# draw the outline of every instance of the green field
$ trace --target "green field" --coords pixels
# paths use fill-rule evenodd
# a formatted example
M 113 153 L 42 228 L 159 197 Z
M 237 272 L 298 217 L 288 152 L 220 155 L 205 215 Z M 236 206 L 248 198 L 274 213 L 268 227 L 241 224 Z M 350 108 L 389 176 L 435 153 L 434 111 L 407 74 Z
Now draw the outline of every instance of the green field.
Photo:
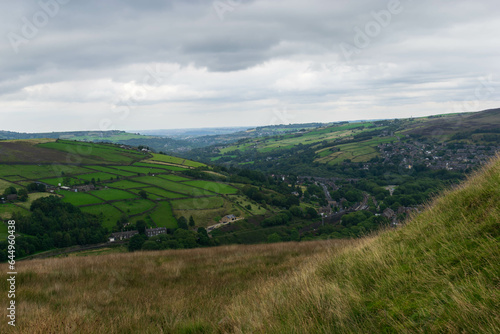
M 19 202 L 16 204 L 26 209 L 27 210 L 29 210 L 33 201 L 37 200 L 37 199 L 45 197 L 51 196 L 54 194 L 44 192 L 42 193 L 37 192 L 33 193 L 30 193 L 27 201 L 25 202 Z
M 114 207 L 113 206 L 104 204 L 105 205 L 96 205 L 84 207 L 80 208 L 84 212 L 98 215 L 102 214 L 104 217 L 103 222 L 103 226 L 108 228 L 110 231 L 115 226 L 117 221 L 124 214 Z
M 245 196 L 239 195 L 229 195 L 228 198 L 232 201 L 245 208 L 245 211 L 249 211 L 251 214 L 256 215 L 261 215 L 265 214 L 268 210 L 267 210 L 260 205 L 250 200 Z M 248 205 L 250 205 L 250 209 L 247 208 Z
M 170 165 L 163 163 L 160 162 L 156 163 L 134 163 L 133 165 L 135 166 L 148 167 L 170 171 L 183 171 L 187 170 L 187 168 L 176 166 Z
M 151 217 L 158 227 L 177 228 L 177 222 L 173 215 L 171 207 L 168 202 L 163 201 L 158 203 L 158 207 L 151 213 Z
M 6 240 L 8 236 L 8 231 L 7 224 L 2 221 L 0 221 L 0 241 Z M 1 214 L 0 212 L 0 216 L 1 218 Z
M 75 176 L 75 178 L 86 181 L 90 181 L 93 179 L 97 182 L 102 181 L 106 181 L 115 179 L 116 175 L 111 174 L 102 172 L 95 172 L 97 173 L 84 174 Z
M 162 162 L 169 163 L 170 163 L 183 166 L 194 167 L 198 167 L 205 166 L 205 164 L 198 162 L 193 161 L 182 158 L 175 157 L 161 154 L 157 154 L 153 153 L 153 157 L 149 160 L 154 161 Z
M 191 181 L 183 182 L 183 184 L 186 184 L 204 189 L 213 192 L 221 194 L 236 194 L 238 190 L 231 186 L 226 184 L 208 181 L 198 180 L 193 180 L 195 181 Z
M 109 184 L 110 187 L 122 189 L 128 189 L 135 188 L 146 187 L 146 185 L 141 183 L 131 181 L 127 180 L 123 180 Z
M 7 203 L 5 204 L 0 204 L 0 218 L 4 220 L 10 219 L 11 218 L 13 213 L 28 213 L 28 211 L 13 204 Z
M 224 199 L 220 197 L 205 197 L 201 198 L 192 198 L 188 199 L 176 200 L 172 201 L 171 203 L 174 210 L 191 210 L 210 209 L 214 209 L 223 207 L 224 203 Z
M 6 189 L 12 186 L 13 188 L 14 186 L 17 190 L 19 187 L 17 184 L 2 180 L 0 180 L 0 194 L 3 194 L 5 190 Z
M 62 190 L 57 193 L 63 196 L 63 201 L 66 202 L 70 203 L 76 206 L 95 204 L 102 203 L 103 201 L 89 194 L 81 192 L 75 192 L 77 193 L 70 191 Z
M 179 183 L 163 179 L 157 176 L 153 177 L 154 176 L 141 176 L 143 177 L 138 177 L 133 180 L 135 180 L 159 187 L 169 191 L 182 193 L 187 195 L 196 196 L 212 195 L 214 194 L 205 190 L 192 187 L 189 186 L 184 183 Z
M 183 177 L 176 175 L 159 175 L 159 177 L 172 181 L 176 182 L 181 181 L 187 181 L 191 179 L 184 177 Z
M 378 137 L 365 141 L 338 145 L 335 147 L 341 150 L 339 151 L 333 152 L 328 149 L 326 150 L 318 151 L 320 158 L 316 159 L 317 162 L 332 164 L 340 163 L 349 158 L 353 162 L 365 162 L 379 155 L 377 147 L 380 143 L 385 143 L 398 140 L 394 137 L 384 137 L 382 138 Z
M 121 200 L 135 198 L 138 196 L 129 192 L 121 190 L 108 188 L 90 192 L 92 194 L 107 201 L 117 200 Z
M 63 140 L 59 140 L 56 142 L 44 143 L 36 145 L 39 147 L 47 148 L 69 153 L 74 157 L 75 162 L 80 163 L 87 163 L 110 164 L 116 163 L 123 164 L 128 164 L 137 161 L 146 157 L 143 153 L 135 151 L 122 149 L 113 145 L 107 145 L 90 143 L 76 142 Z
M 134 215 L 139 214 L 151 209 L 155 206 L 155 203 L 149 200 L 139 199 L 129 199 L 131 200 L 126 200 L 118 202 L 114 202 L 113 205 L 124 212 L 128 215 Z
M 161 173 L 166 171 L 162 169 L 161 169 L 137 166 L 115 166 L 113 167 L 123 171 L 127 171 L 135 174 L 136 175 L 139 173 L 143 174 L 154 173 Z
M 182 198 L 187 196 L 182 194 L 170 192 L 162 188 L 154 187 L 148 187 L 146 188 L 136 189 L 132 190 L 133 192 L 138 194 L 140 190 L 143 190 L 150 194 L 150 199 L 154 199 L 159 196 L 159 197 L 168 198 Z
M 64 185 L 64 178 L 60 177 L 56 177 L 58 178 L 42 179 L 38 181 L 54 186 L 56 186 L 56 188 L 59 184 Z
M 122 176 L 132 176 L 137 174 L 117 169 L 109 167 L 99 166 L 84 166 L 86 167 L 94 170 L 108 173 L 112 174 L 116 174 Z
M 67 165 L 68 166 L 55 164 L 53 165 L 10 165 L 0 164 L 0 178 L 11 180 L 21 180 L 26 179 L 33 180 L 37 180 L 45 178 L 59 177 L 63 171 L 65 176 L 76 174 L 79 174 L 91 172 L 92 171 L 82 167 Z M 19 176 L 12 178 L 7 176 Z

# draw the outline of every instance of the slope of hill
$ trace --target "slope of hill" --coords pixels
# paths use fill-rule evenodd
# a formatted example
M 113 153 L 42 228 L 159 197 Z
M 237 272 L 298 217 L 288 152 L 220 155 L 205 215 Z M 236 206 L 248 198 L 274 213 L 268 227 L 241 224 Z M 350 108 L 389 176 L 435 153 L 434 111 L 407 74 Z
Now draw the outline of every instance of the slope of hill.
M 203 181 L 179 174 L 190 169 L 206 166 L 201 163 L 171 156 L 146 152 L 131 148 L 122 148 L 117 145 L 89 143 L 49 139 L 44 139 L 0 141 L 0 197 L 7 188 L 25 189 L 34 182 L 40 182 L 46 185 L 47 192 L 31 192 L 27 202 L 0 203 L 0 219 L 10 218 L 13 213 L 28 214 L 31 203 L 36 199 L 44 196 L 55 195 L 62 197 L 64 201 L 80 207 L 83 212 L 103 215 L 103 225 L 111 231 L 120 218 L 124 224 L 145 220 L 149 226 L 173 228 L 177 227 L 176 216 L 194 217 L 197 226 L 208 226 L 218 222 L 217 217 L 232 214 L 239 216 L 253 216 L 252 212 L 241 207 L 237 202 L 241 196 L 236 196 L 238 189 L 228 184 L 209 181 Z
M 195 149 L 189 152 L 183 153 L 186 157 L 200 161 L 231 165 L 244 165 L 248 168 L 275 173 L 303 175 L 311 166 L 315 168 L 313 175 L 325 174 L 326 169 L 346 163 L 354 163 L 354 169 L 358 164 L 376 163 L 382 160 L 395 163 L 392 158 L 393 153 L 405 152 L 402 163 L 407 165 L 451 163 L 456 162 L 457 156 L 449 157 L 441 152 L 448 150 L 447 145 L 456 143 L 461 139 L 460 145 L 467 145 L 471 147 L 455 147 L 450 150 L 463 149 L 475 153 L 478 146 L 498 146 L 500 142 L 499 128 L 500 120 L 500 108 L 473 113 L 449 114 L 407 119 L 368 121 L 327 125 L 312 129 L 304 129 L 287 134 L 245 139 L 242 139 L 235 143 Z M 473 160 L 473 153 L 459 159 Z M 433 157 L 445 155 L 445 159 Z
M 431 203 L 426 210 L 398 230 L 389 230 L 365 239 L 349 241 L 330 241 L 249 246 L 235 246 L 204 249 L 109 255 L 26 261 L 18 264 L 18 272 L 19 330 L 32 333 L 63 332 L 105 332 L 110 333 L 155 332 L 202 333 L 212 332 L 259 333 L 366 333 L 461 332 L 494 333 L 500 331 L 498 312 L 500 300 L 499 286 L 500 238 L 500 155 L 495 160 L 459 187 L 449 191 Z M 0 331 L 6 332 L 6 321 L 0 323 Z M 2 286 L 6 291 L 8 283 L 4 280 Z
M 458 133 L 473 133 L 477 134 L 488 133 L 499 133 L 500 129 L 500 109 L 492 109 L 479 112 L 449 115 L 446 117 L 435 117 L 429 118 L 429 121 L 424 123 L 411 125 L 404 133 L 411 134 L 416 134 L 431 137 L 435 137 L 440 140 L 448 140 Z

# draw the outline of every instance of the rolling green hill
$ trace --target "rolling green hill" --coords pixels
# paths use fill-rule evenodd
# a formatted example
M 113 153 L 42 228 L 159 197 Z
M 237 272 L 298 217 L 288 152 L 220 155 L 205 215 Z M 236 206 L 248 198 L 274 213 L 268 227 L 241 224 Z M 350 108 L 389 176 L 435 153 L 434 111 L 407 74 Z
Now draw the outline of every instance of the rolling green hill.
M 197 226 L 207 226 L 217 223 L 220 217 L 230 214 L 246 217 L 253 215 L 235 203 L 232 197 L 226 195 L 238 193 L 238 189 L 232 185 L 215 182 L 197 180 L 191 177 L 182 176 L 178 174 L 197 167 L 207 167 L 204 164 L 182 158 L 145 152 L 137 149 L 123 148 L 118 145 L 89 143 L 64 140 L 46 139 L 0 141 L 0 194 L 9 187 L 24 189 L 33 182 L 42 182 L 50 189 L 44 193 L 30 193 L 27 202 L 16 202 L 12 204 L 0 204 L 0 218 L 7 219 L 14 212 L 28 213 L 30 204 L 35 198 L 52 195 L 62 197 L 63 201 L 78 206 L 85 212 L 103 215 L 104 225 L 111 231 L 118 219 L 124 219 L 133 224 L 138 220 L 146 220 L 149 226 L 176 228 L 178 224 L 173 216 L 192 215 Z M 206 202 L 217 200 L 221 205 L 207 207 Z M 190 204 L 177 205 L 178 201 L 190 199 Z M 90 189 L 77 189 L 84 185 L 88 185 Z M 146 198 L 141 197 L 141 191 L 145 192 Z
M 317 127 L 312 129 L 303 129 L 287 134 L 245 139 L 241 139 L 236 143 L 196 149 L 186 153 L 185 156 L 200 161 L 204 161 L 230 165 L 244 165 L 248 168 L 273 172 L 298 174 L 303 165 L 309 166 L 313 165 L 326 167 L 340 165 L 345 162 L 350 163 L 367 163 L 385 157 L 380 145 L 397 146 L 404 143 L 420 140 L 426 145 L 431 147 L 426 149 L 432 151 L 432 147 L 444 144 L 456 143 L 476 145 L 498 145 L 500 141 L 499 127 L 500 121 L 500 108 L 473 113 L 449 114 L 407 119 L 386 120 L 343 123 Z M 304 156 L 306 160 L 291 162 L 296 155 Z M 293 171 L 287 170 L 281 166 L 292 166 Z
M 148 333 L 156 332 L 195 333 L 493 333 L 499 332 L 500 278 L 500 155 L 495 160 L 461 185 L 444 193 L 403 226 L 364 239 L 271 244 L 252 246 L 229 246 L 205 249 L 127 253 L 123 254 L 104 250 L 65 258 L 27 261 L 18 264 L 18 278 L 20 282 L 17 293 L 22 317 L 17 330 L 33 333 L 64 332 Z M 0 331 L 7 332 L 6 321 L 0 323 Z M 4 280 L 2 286 L 5 292 L 8 283 Z

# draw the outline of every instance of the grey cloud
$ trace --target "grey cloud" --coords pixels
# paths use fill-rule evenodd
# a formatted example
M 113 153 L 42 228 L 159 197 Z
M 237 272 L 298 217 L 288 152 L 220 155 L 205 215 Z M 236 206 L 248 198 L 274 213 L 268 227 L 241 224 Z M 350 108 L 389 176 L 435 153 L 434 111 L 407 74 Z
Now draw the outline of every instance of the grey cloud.
M 73 0 L 59 9 L 28 43 L 19 45 L 19 54 L 14 52 L 8 40 L 9 33 L 22 34 L 23 16 L 32 21 L 34 14 L 42 10 L 38 1 L 0 2 L 0 108 L 11 108 L 10 102 L 26 95 L 25 87 L 78 81 L 107 80 L 111 83 L 105 93 L 93 92 L 90 84 L 88 92 L 60 97 L 49 97 L 61 102 L 75 101 L 83 104 L 86 96 L 102 99 L 102 103 L 113 103 L 105 99 L 108 93 L 126 94 L 130 82 L 140 81 L 145 76 L 147 64 L 179 64 L 162 83 L 179 95 L 162 99 L 157 92 L 136 104 L 143 106 L 193 99 L 214 105 L 228 103 L 275 100 L 302 105 L 349 99 L 355 100 L 359 96 L 382 95 L 374 103 L 390 105 L 412 101 L 417 103 L 459 100 L 475 88 L 480 76 L 493 75 L 499 80 L 500 65 L 497 61 L 500 49 L 500 40 L 498 36 L 500 8 L 495 1 L 418 1 L 400 0 L 401 13 L 391 15 L 390 23 L 369 39 L 367 47 L 356 45 L 356 27 L 362 30 L 375 21 L 373 14 L 387 9 L 394 0 L 361 1 L 289 0 L 219 1 L 232 6 L 221 21 L 214 6 L 215 1 L 163 1 Z M 347 60 L 340 47 L 341 43 L 356 47 L 358 52 Z M 309 69 L 294 68 L 281 62 L 309 63 Z M 187 110 L 202 110 L 204 105 L 193 103 Z M 451 83 L 428 88 L 424 83 Z M 234 85 L 225 85 L 224 80 L 234 80 Z M 252 76 L 251 71 L 258 73 L 263 79 Z M 496 100 L 498 93 L 490 97 Z

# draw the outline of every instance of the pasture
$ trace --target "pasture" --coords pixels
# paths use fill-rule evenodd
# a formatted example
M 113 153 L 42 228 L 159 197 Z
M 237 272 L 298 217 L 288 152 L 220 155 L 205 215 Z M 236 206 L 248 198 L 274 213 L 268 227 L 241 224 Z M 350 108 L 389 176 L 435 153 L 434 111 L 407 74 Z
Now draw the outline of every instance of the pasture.
M 170 174 L 172 175 L 159 175 L 159 177 L 172 181 L 176 182 L 183 181 L 187 181 L 191 179 L 184 177 L 183 177 L 176 175 Z
M 12 165 L 0 164 L 0 178 L 6 179 L 10 181 L 25 180 L 38 180 L 46 178 L 60 177 L 63 173 L 66 176 L 91 172 L 91 170 L 82 167 L 70 165 L 50 164 L 19 165 Z M 8 176 L 16 176 L 12 178 Z
M 109 183 L 109 187 L 122 189 L 126 189 L 137 188 L 146 187 L 147 185 L 141 183 L 135 182 L 128 180 L 122 180 L 120 181 L 114 182 L 110 184 Z
M 170 171 L 184 171 L 188 169 L 188 168 L 181 167 L 176 165 L 172 165 L 165 163 L 152 161 L 152 163 L 137 163 L 133 164 L 134 166 L 149 167 L 153 168 L 162 169 Z M 149 161 L 151 160 L 146 160 Z
M 244 207 L 247 212 L 248 210 L 251 214 L 256 215 L 261 215 L 266 214 L 268 210 L 264 208 L 259 204 L 252 201 L 245 196 L 239 195 L 229 195 L 228 198 L 233 202 L 237 204 L 242 207 Z M 247 208 L 247 206 L 250 206 L 250 209 Z
M 150 216 L 158 227 L 175 228 L 177 227 L 177 222 L 173 215 L 171 207 L 169 203 L 164 201 L 158 203 L 158 207 L 150 214 Z
M 38 144 L 37 147 L 45 148 L 66 153 L 65 155 L 74 160 L 73 163 L 85 163 L 90 164 L 94 163 L 99 164 L 129 164 L 145 158 L 145 155 L 141 152 L 122 149 L 113 145 L 77 142 L 64 140 L 59 140 L 55 142 Z
M 142 166 L 114 166 L 114 168 L 118 169 L 118 170 L 130 172 L 135 174 L 136 176 L 139 172 L 140 174 L 157 173 L 162 173 L 166 170 L 154 168 Z
M 157 196 L 165 198 L 182 198 L 187 196 L 179 193 L 174 193 L 158 187 L 147 187 L 145 188 L 131 190 L 136 193 L 137 193 L 141 190 L 143 190 L 150 194 L 151 194 L 151 198 L 155 198 L 155 196 Z
M 115 179 L 116 175 L 111 174 L 102 172 L 97 172 L 95 173 L 83 174 L 75 176 L 77 179 L 90 182 L 93 178 L 96 182 L 106 181 Z
M 94 195 L 106 201 L 118 200 L 122 200 L 134 198 L 138 197 L 138 196 L 126 191 L 115 189 L 108 188 L 90 192 L 90 194 Z
M 141 176 L 143 177 L 138 177 L 134 179 L 134 180 L 159 187 L 169 191 L 182 193 L 183 194 L 193 196 L 197 196 L 212 195 L 214 194 L 203 189 L 195 188 L 187 185 L 183 183 L 179 183 L 163 179 L 157 176 Z
M 12 186 L 13 187 L 18 188 L 18 186 L 17 184 L 6 181 L 0 179 L 0 194 L 2 194 L 5 190 L 6 189 Z
M 18 202 L 17 205 L 22 207 L 26 209 L 27 210 L 29 210 L 33 201 L 34 201 L 40 198 L 51 196 L 53 196 L 53 194 L 44 192 L 42 193 L 40 193 L 36 192 L 38 193 L 33 193 L 29 194 L 28 199 L 26 202 Z
M 191 181 L 183 182 L 183 184 L 186 184 L 200 188 L 213 192 L 220 194 L 235 194 L 239 191 L 237 189 L 227 184 L 201 180 L 195 180 Z
M 193 198 L 170 201 L 174 210 L 195 210 L 210 209 L 214 209 L 223 207 L 225 200 L 221 197 L 205 197 L 201 198 Z
M 28 213 L 28 211 L 27 210 L 17 206 L 13 204 L 8 203 L 6 204 L 0 204 L 0 217 L 2 220 L 6 220 L 10 219 L 13 213 Z
M 315 161 L 323 163 L 334 164 L 340 163 L 349 158 L 353 162 L 365 162 L 379 155 L 377 147 L 380 143 L 385 143 L 395 141 L 397 137 L 386 137 L 380 138 L 376 137 L 366 141 L 346 144 L 337 145 L 336 148 L 340 149 L 340 151 L 331 152 L 330 149 L 318 151 L 320 158 L 317 158 Z
M 155 206 L 155 203 L 149 200 L 141 199 L 130 199 L 125 201 L 114 202 L 113 205 L 128 215 L 134 215 L 143 213 L 151 209 Z
M 103 203 L 103 200 L 99 199 L 98 198 L 86 193 L 80 192 L 75 192 L 64 190 L 62 190 L 57 193 L 58 194 L 63 196 L 63 201 L 66 202 L 70 203 L 76 206 L 88 205 L 93 204 Z
M 129 172 L 114 168 L 110 167 L 98 166 L 84 166 L 87 168 L 94 170 L 117 175 L 126 177 L 136 175 L 136 173 Z
M 117 222 L 123 214 L 123 213 L 116 208 L 111 205 L 104 204 L 100 205 L 95 205 L 83 207 L 80 209 L 84 212 L 93 214 L 98 215 L 103 215 L 103 221 L 102 225 L 110 230 L 115 226 Z
M 205 166 L 205 164 L 198 162 L 193 161 L 182 158 L 160 154 L 158 154 L 152 153 L 153 157 L 147 161 L 155 161 L 159 162 L 170 163 L 183 166 L 194 167 L 198 167 Z

